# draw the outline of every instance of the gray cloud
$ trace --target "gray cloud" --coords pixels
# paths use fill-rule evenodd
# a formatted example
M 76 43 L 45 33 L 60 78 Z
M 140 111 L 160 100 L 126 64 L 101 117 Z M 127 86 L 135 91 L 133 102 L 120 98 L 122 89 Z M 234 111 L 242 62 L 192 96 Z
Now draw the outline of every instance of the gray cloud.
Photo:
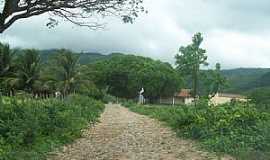
M 135 24 L 123 24 L 119 19 L 111 18 L 106 18 L 103 21 L 108 23 L 105 30 L 93 31 L 86 28 L 78 27 L 66 22 L 62 22 L 57 28 L 49 29 L 45 26 L 48 16 L 44 15 L 18 21 L 10 29 L 0 36 L 0 40 L 9 43 L 14 47 L 25 47 L 45 49 L 52 48 L 68 48 L 77 51 L 94 51 L 103 53 L 120 52 L 136 54 L 150 57 L 173 63 L 175 54 L 180 46 L 190 43 L 192 35 L 196 32 L 203 32 L 205 40 L 202 46 L 207 49 L 209 60 L 212 65 L 217 62 L 221 62 L 224 68 L 247 67 L 270 67 L 270 48 L 267 43 L 270 41 L 270 33 L 268 29 L 270 26 L 270 21 L 268 17 L 270 9 L 270 1 L 266 0 L 255 1 L 247 0 L 167 0 L 146 0 L 145 5 L 149 12 L 148 14 L 142 15 L 136 20 Z

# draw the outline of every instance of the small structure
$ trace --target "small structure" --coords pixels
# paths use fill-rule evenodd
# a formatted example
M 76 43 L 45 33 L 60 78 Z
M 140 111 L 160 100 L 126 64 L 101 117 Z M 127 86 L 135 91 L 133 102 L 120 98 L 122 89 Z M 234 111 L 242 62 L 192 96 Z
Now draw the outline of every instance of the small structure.
M 189 105 L 187 104 L 192 104 L 194 101 L 194 99 L 191 94 L 191 89 L 183 89 L 178 93 L 174 96 L 174 98 L 176 103 L 174 104 L 178 104 L 179 102 L 179 101 L 183 103 Z
M 247 102 L 247 97 L 237 94 L 223 93 L 218 93 L 211 99 L 211 103 L 215 105 L 218 105 L 232 102 L 234 100 L 236 101 Z
M 182 104 L 186 104 L 188 105 L 193 103 L 194 99 L 191 94 L 191 89 L 182 89 L 181 91 L 177 93 L 173 96 L 168 98 L 160 98 L 160 104 L 166 104 L 175 105 Z

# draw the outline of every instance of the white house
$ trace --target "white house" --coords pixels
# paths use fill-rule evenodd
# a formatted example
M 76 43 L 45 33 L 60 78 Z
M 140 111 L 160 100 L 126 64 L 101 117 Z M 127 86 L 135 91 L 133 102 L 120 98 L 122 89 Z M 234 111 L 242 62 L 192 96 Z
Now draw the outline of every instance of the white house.
M 245 102 L 247 101 L 247 98 L 244 96 L 236 94 L 222 93 L 218 93 L 211 99 L 211 103 L 215 105 L 223 104 L 231 102 L 233 100 Z

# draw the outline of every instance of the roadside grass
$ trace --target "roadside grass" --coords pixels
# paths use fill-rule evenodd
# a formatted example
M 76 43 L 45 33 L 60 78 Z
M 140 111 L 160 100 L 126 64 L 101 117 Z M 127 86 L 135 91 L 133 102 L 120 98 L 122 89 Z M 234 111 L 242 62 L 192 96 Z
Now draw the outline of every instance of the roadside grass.
M 55 99 L 39 100 L 16 98 L 12 98 L 2 97 L 0 104 L 0 160 L 39 160 L 46 159 L 48 153 L 61 146 L 66 143 L 72 142 L 76 138 L 81 136 L 82 129 L 86 128 L 91 123 L 95 123 L 104 109 L 103 103 L 87 97 L 74 95 L 67 98 L 63 101 Z
M 196 107 L 192 106 L 163 106 L 159 105 L 141 106 L 135 104 L 131 102 L 127 102 L 127 103 L 122 104 L 127 107 L 132 111 L 145 115 L 146 115 L 164 122 L 177 132 L 177 135 L 181 137 L 193 139 L 199 141 L 202 148 L 215 152 L 218 154 L 229 154 L 233 156 L 237 159 L 246 160 L 266 160 L 270 159 L 270 114 L 266 112 L 262 112 L 251 106 L 247 106 L 243 104 L 237 103 L 233 105 L 227 104 L 214 107 L 215 106 L 209 106 L 203 103 Z

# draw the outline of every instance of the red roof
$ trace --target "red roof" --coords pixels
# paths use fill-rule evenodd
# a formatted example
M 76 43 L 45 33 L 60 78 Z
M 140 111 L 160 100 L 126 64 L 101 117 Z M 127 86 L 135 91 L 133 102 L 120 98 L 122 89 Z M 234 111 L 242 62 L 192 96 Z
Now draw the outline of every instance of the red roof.
M 191 97 L 191 90 L 189 89 L 182 89 L 178 94 L 177 92 L 176 97 L 180 97 L 184 98 Z

